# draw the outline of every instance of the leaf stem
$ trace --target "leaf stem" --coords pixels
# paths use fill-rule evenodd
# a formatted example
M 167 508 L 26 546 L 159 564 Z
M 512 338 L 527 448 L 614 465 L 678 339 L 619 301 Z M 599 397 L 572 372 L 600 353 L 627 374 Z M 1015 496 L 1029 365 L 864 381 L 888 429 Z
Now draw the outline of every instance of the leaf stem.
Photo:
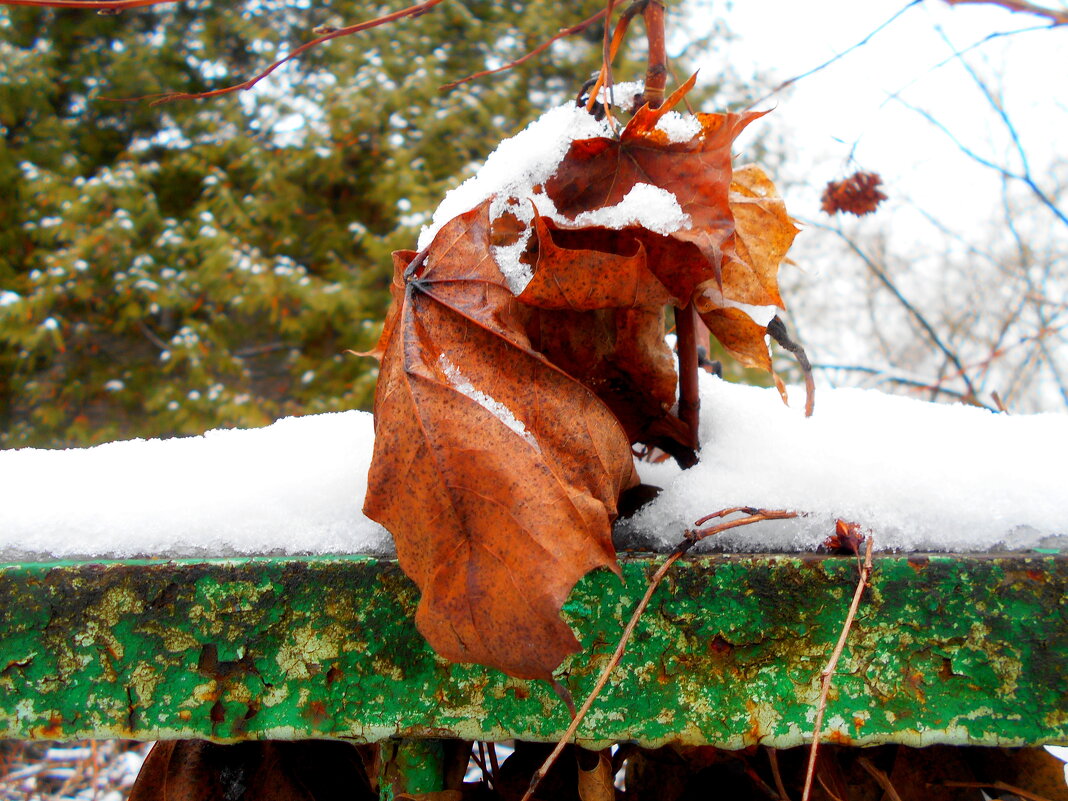
M 652 108 L 658 108 L 663 102 L 668 72 L 667 65 L 665 26 L 665 9 L 661 0 L 649 0 L 643 10 L 648 43 L 648 62 L 644 94 L 645 101 Z
M 676 344 L 679 364 L 679 417 L 688 428 L 690 440 L 685 444 L 696 451 L 699 441 L 699 420 L 700 404 L 698 382 L 699 363 L 696 330 L 696 310 L 691 302 L 684 307 L 674 309 L 677 340 Z

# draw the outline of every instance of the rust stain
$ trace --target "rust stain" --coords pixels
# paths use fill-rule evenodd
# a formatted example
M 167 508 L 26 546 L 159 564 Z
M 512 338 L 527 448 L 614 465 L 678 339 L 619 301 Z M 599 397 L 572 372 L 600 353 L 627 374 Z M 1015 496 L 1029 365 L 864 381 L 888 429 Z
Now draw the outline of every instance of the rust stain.
M 952 669 L 952 661 L 948 658 L 943 658 L 941 667 L 938 674 L 943 681 L 948 680 L 956 675 Z
M 322 701 L 310 701 L 303 711 L 303 717 L 311 722 L 314 728 L 320 728 L 325 720 L 329 717 L 325 705 Z
M 209 716 L 210 719 L 213 724 L 219 724 L 225 720 L 225 710 L 220 700 L 216 700 L 210 709 Z
M 63 718 L 61 714 L 53 713 L 49 718 L 48 724 L 44 726 L 36 727 L 34 733 L 37 738 L 49 740 L 62 739 L 63 735 Z
M 722 656 L 728 656 L 733 653 L 734 648 L 733 644 L 728 641 L 721 635 L 718 634 L 712 638 L 709 644 L 709 650 L 713 655 Z

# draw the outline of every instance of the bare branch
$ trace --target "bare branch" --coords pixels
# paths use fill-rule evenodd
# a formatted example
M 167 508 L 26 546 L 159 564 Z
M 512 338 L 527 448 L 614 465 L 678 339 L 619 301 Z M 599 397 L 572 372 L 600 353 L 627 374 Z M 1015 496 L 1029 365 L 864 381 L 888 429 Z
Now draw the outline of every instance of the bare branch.
M 891 783 L 886 773 L 878 769 L 871 761 L 862 756 L 858 761 L 861 766 L 873 777 L 882 789 L 886 792 L 888 801 L 903 801 Z
M 868 535 L 864 560 L 853 599 L 850 606 L 837 643 L 828 664 L 821 674 L 821 692 L 817 708 L 812 741 L 802 796 L 802 801 L 809 801 L 824 715 L 832 678 L 848 637 L 850 630 L 864 592 L 869 583 L 872 570 L 872 551 L 873 537 Z
M 443 85 L 439 88 L 443 91 L 450 90 L 467 82 L 515 68 L 543 52 L 559 39 L 576 34 L 586 29 L 606 15 L 608 9 L 602 9 L 592 16 L 573 26 L 563 29 L 539 46 L 522 57 L 495 69 L 482 71 Z
M 370 20 L 333 30 L 300 46 L 252 78 L 241 83 L 218 89 L 200 93 L 171 93 L 155 96 L 153 105 L 177 100 L 200 99 L 218 96 L 250 89 L 281 66 L 312 48 L 330 40 L 350 35 L 399 20 L 403 18 L 420 16 L 444 0 L 425 0 L 425 1 L 401 10 Z M 9 0 L 0 0 L 1 4 Z
M 943 353 L 958 370 L 961 378 L 969 392 L 968 401 L 983 406 L 979 400 L 977 391 L 960 359 L 944 342 L 928 321 L 907 299 L 879 266 L 847 235 L 839 228 L 830 226 L 820 222 L 808 220 L 807 224 L 832 232 L 844 241 L 862 260 L 873 274 L 894 296 L 926 333 L 931 342 Z
M 788 87 L 828 67 L 857 49 L 867 44 L 873 38 L 891 24 L 908 10 L 924 0 L 912 0 L 902 8 L 856 43 L 824 62 L 779 84 L 763 96 L 747 105 L 745 109 L 750 109 L 759 104 L 764 102 Z
M 655 573 L 650 581 L 645 593 L 632 614 L 611 657 L 603 669 L 594 687 L 554 749 L 532 777 L 530 784 L 521 801 L 529 801 L 534 793 L 580 725 L 607 682 L 612 672 L 621 660 L 627 644 L 658 586 L 674 564 L 700 540 L 720 532 L 766 520 L 793 518 L 798 513 L 780 510 L 767 510 L 745 507 L 725 509 L 702 518 L 697 525 L 707 520 L 738 512 L 746 512 L 748 516 L 724 522 L 706 529 L 687 532 L 686 537 L 675 549 Z
M 178 2 L 178 0 L 0 0 L 0 5 L 40 7 L 97 10 L 111 10 L 118 11 L 123 9 L 144 7 L 173 2 Z
M 892 99 L 920 115 L 950 138 L 957 147 L 966 155 L 973 160 L 1005 177 L 1024 183 L 1040 201 L 1044 205 L 1064 224 L 1068 226 L 1068 217 L 1035 182 L 1029 173 L 1016 173 L 980 155 L 962 142 L 950 131 L 946 125 L 925 110 L 910 103 L 895 95 Z
M 1062 10 L 1050 9 L 1022 0 L 943 0 L 951 6 L 976 4 L 987 4 L 996 5 L 1013 12 L 1026 13 L 1044 17 L 1051 21 L 1051 27 L 1068 24 L 1068 12 Z
M 785 788 L 782 778 L 777 757 L 777 749 L 770 747 L 765 747 L 771 769 L 776 790 L 782 801 L 790 801 L 790 797 Z

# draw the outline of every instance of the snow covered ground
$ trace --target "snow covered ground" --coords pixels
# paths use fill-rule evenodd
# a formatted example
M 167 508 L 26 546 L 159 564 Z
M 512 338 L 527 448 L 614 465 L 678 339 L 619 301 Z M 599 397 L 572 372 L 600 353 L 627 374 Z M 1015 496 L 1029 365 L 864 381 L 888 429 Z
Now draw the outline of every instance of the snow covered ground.
M 670 548 L 696 518 L 726 506 L 747 505 L 807 512 L 801 520 L 762 524 L 720 536 L 717 547 L 750 551 L 812 549 L 832 532 L 835 518 L 845 518 L 873 531 L 877 548 L 967 551 L 1068 546 L 1068 468 L 1068 415 L 1000 415 L 972 407 L 934 404 L 858 389 L 821 390 L 813 418 L 803 418 L 799 390 L 788 409 L 773 390 L 731 384 L 702 374 L 702 461 L 685 473 L 669 463 L 638 465 L 644 481 L 663 487 L 664 492 L 625 526 Z M 361 513 L 373 440 L 372 416 L 355 411 L 284 419 L 262 429 L 214 431 L 198 437 L 113 443 L 77 450 L 0 450 L 0 561 L 104 557 L 222 556 L 252 554 L 391 553 L 390 535 Z

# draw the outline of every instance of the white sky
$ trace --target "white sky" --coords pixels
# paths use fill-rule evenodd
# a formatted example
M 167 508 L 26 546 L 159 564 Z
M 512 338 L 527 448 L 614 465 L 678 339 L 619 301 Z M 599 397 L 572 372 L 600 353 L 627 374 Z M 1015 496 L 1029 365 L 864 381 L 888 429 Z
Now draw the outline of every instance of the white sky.
M 808 180 L 808 189 L 791 188 L 786 196 L 794 214 L 814 216 L 825 182 L 846 176 L 858 168 L 880 172 L 893 198 L 920 206 L 957 230 L 987 224 L 1000 204 L 1000 179 L 965 156 L 947 136 L 914 111 L 889 98 L 894 94 L 934 115 L 962 141 L 989 159 L 1017 167 L 1005 130 L 958 59 L 937 67 L 954 53 L 940 35 L 939 30 L 960 50 L 992 34 L 1047 24 L 1043 19 L 984 5 L 950 6 L 938 0 L 927 0 L 908 9 L 867 44 L 761 107 L 777 106 L 765 120 L 766 130 L 783 137 L 794 153 L 794 174 L 783 177 Z M 738 39 L 706 60 L 703 69 L 715 76 L 727 60 L 744 76 L 755 69 L 772 76 L 776 83 L 804 72 L 854 45 L 907 5 L 907 0 L 867 0 L 861 4 L 842 0 L 740 0 L 723 9 L 714 5 Z M 965 57 L 984 77 L 999 81 L 990 87 L 1001 94 L 1038 174 L 1057 152 L 1068 123 L 1068 26 L 996 39 L 968 52 Z M 855 164 L 847 160 L 854 143 L 858 143 Z

